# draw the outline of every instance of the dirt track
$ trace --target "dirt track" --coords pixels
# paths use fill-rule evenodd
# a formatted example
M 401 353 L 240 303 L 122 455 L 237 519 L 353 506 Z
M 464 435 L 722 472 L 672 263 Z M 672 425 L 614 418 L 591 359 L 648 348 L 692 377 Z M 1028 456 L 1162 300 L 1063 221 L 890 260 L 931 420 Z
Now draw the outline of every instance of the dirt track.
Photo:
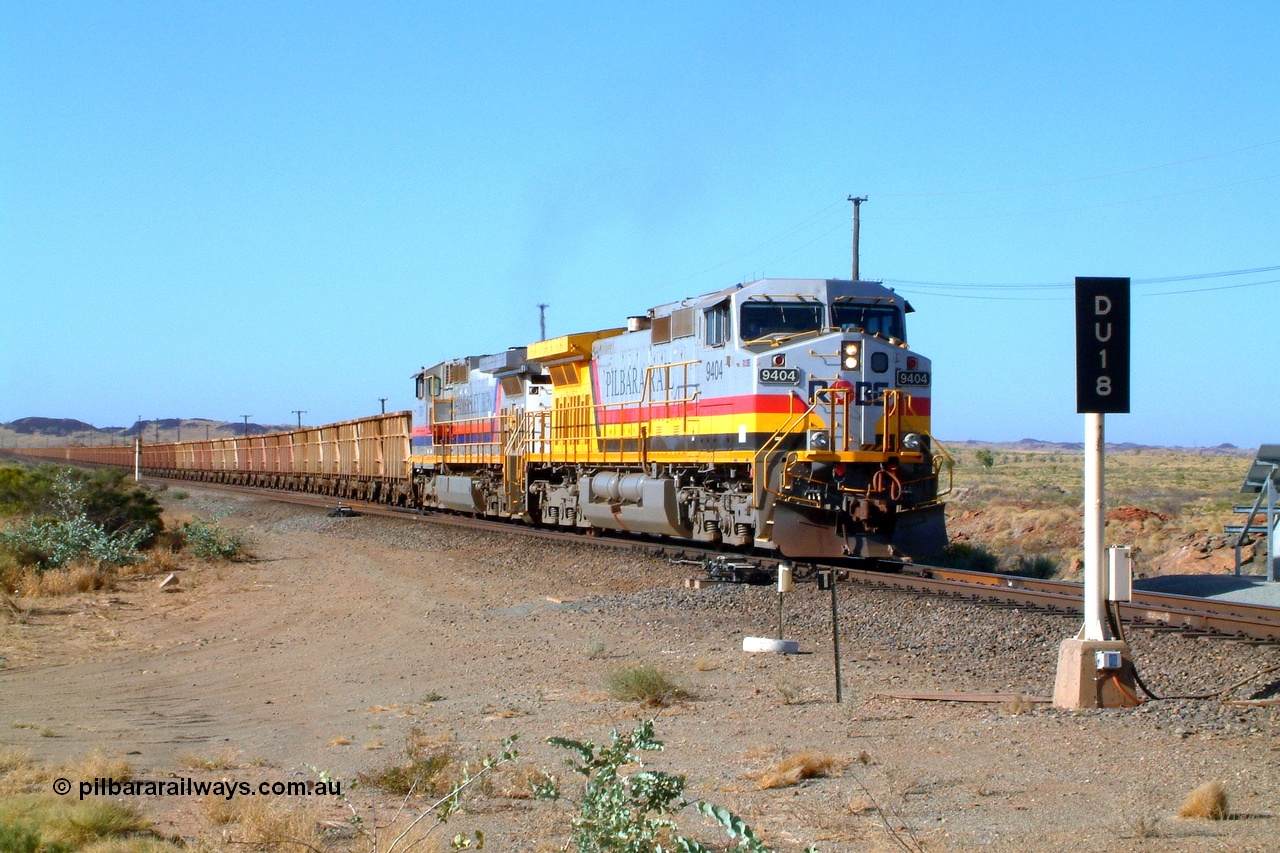
M 184 569 L 178 593 L 159 592 L 156 579 L 128 582 L 113 592 L 38 602 L 29 625 L 8 627 L 0 637 L 0 744 L 26 747 L 40 760 L 59 761 L 102 747 L 154 776 L 183 771 L 183 757 L 235 749 L 246 765 L 218 775 L 255 779 L 314 778 L 313 766 L 344 778 L 389 762 L 414 724 L 469 751 L 491 752 L 503 736 L 521 732 L 522 764 L 555 770 L 563 757 L 543 744 L 553 734 L 599 741 L 652 711 L 608 698 L 603 679 L 624 664 L 655 663 L 697 688 L 701 698 L 663 711 L 657 731 L 668 747 L 653 763 L 689 777 L 689 795 L 732 807 L 782 851 L 815 842 L 824 851 L 899 849 L 891 833 L 914 833 L 927 849 L 1276 850 L 1280 753 L 1276 710 L 1241 711 L 1235 724 L 1171 726 L 1167 714 L 1134 712 L 1016 713 L 1001 705 L 914 703 L 878 697 L 884 690 L 1014 690 L 1048 694 L 1040 660 L 1026 679 L 983 684 L 983 667 L 947 675 L 910 644 L 853 642 L 845 646 L 845 703 L 834 704 L 824 597 L 806 588 L 787 600 L 804 654 L 793 657 L 747 656 L 740 651 L 743 635 L 768 635 L 776 623 L 776 599 L 768 590 L 735 588 L 684 593 L 686 570 L 633 554 L 575 544 L 548 545 L 439 527 L 366 518 L 329 519 L 320 512 L 196 491 L 173 509 L 206 515 L 222 509 L 252 537 L 258 561 Z M 566 815 L 549 804 L 489 796 L 451 824 L 451 832 L 478 825 L 489 835 L 489 850 L 538 849 L 562 836 Z M 842 773 L 789 788 L 760 791 L 750 775 L 805 747 L 848 761 Z M 1182 799 L 1193 787 L 1215 778 L 1225 780 L 1237 821 L 1203 822 L 1173 817 Z M 192 803 L 163 798 L 144 807 L 162 831 L 193 837 L 210 831 Z M 871 801 L 899 814 L 885 825 Z M 866 610 L 892 618 L 893 602 Z M 974 656 L 989 654 L 975 633 Z

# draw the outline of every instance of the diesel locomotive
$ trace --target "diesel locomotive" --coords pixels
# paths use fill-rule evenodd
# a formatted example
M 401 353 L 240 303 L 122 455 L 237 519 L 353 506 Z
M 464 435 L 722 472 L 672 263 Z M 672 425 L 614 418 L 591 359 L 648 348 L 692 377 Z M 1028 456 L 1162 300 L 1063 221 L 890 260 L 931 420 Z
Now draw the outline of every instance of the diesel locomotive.
M 876 282 L 821 279 L 765 279 L 653 308 L 620 327 L 557 337 L 494 354 L 445 361 L 415 374 L 417 406 L 407 466 L 416 503 L 429 507 L 523 520 L 538 525 L 625 531 L 765 549 L 792 558 L 918 559 L 939 553 L 947 542 L 939 480 L 950 462 L 930 434 L 931 362 L 907 346 L 905 299 Z

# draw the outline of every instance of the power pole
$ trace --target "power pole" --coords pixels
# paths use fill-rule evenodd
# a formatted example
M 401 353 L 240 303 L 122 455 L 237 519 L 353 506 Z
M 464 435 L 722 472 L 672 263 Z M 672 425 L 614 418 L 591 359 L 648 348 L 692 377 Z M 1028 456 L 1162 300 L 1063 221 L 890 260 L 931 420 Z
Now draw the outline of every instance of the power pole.
M 549 307 L 549 304 L 545 303 L 539 303 L 538 305 L 540 317 L 540 340 L 546 340 L 545 309 Z
M 244 436 L 247 438 L 249 434 L 248 423 L 249 419 L 252 415 L 244 415 L 240 416 L 244 419 Z
M 868 201 L 867 197 L 857 197 L 850 195 L 847 200 L 853 204 L 852 250 L 852 277 L 854 281 L 860 280 L 859 275 L 859 213 L 861 203 Z
M 380 397 L 379 400 L 381 404 L 381 410 L 382 414 L 385 414 L 386 408 L 386 402 L 388 398 L 384 397 Z
M 301 420 L 301 415 L 305 413 L 308 410 L 291 410 L 297 417 L 297 424 L 300 429 L 302 425 Z

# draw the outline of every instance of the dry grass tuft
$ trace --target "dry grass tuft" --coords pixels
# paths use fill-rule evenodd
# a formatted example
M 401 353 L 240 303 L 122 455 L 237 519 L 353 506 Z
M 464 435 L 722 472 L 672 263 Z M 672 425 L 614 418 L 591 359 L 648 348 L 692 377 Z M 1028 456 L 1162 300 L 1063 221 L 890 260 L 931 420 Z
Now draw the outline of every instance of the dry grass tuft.
M 524 800 L 533 798 L 536 787 L 552 781 L 553 777 L 544 770 L 524 765 L 507 764 L 496 768 L 488 778 L 492 795 L 504 798 Z
M 0 623 L 7 622 L 17 625 L 25 625 L 29 618 L 29 611 L 21 606 L 6 592 L 0 590 Z M 11 584 L 4 582 L 3 577 L 0 577 L 0 584 L 5 589 L 11 588 Z
M 331 747 L 340 746 L 346 746 L 352 743 L 351 737 L 345 735 L 341 735 L 331 738 L 325 745 Z
M 27 825 L 37 833 L 43 849 L 59 847 L 81 849 L 96 842 L 115 839 L 147 831 L 150 825 L 134 808 L 101 799 L 81 801 L 49 794 L 28 794 L 6 797 L 0 801 L 0 825 Z
M 118 781 L 126 781 L 134 778 L 133 768 L 123 757 L 111 757 L 99 748 L 77 761 L 62 765 L 58 775 L 73 779 L 91 780 L 97 778 L 109 778 Z
M 28 751 L 17 749 L 0 749 L 0 796 L 10 796 L 27 793 L 36 793 L 47 790 L 49 782 L 59 777 L 78 779 L 110 778 L 120 781 L 125 781 L 133 778 L 133 770 L 130 764 L 122 758 L 109 756 L 101 750 L 97 750 L 78 760 L 61 765 L 39 765 L 33 762 Z
M 177 759 L 179 766 L 188 769 L 210 771 L 219 771 L 239 768 L 243 766 L 238 750 L 226 747 L 204 756 L 197 755 L 193 753 L 182 755 Z
M 19 572 L 12 582 L 13 588 L 20 597 L 57 597 L 100 590 L 108 590 L 113 588 L 114 574 L 110 569 L 100 569 L 95 566 L 77 565 L 68 568 L 43 571 L 29 569 Z
M 1230 817 L 1224 784 L 1220 781 L 1212 781 L 1199 787 L 1189 794 L 1178 811 L 1178 815 L 1184 818 L 1222 820 Z
M 447 792 L 461 777 L 461 765 L 456 751 L 450 744 L 451 736 L 433 737 L 416 724 L 406 735 L 404 760 L 357 775 L 359 782 L 396 795 L 432 795 Z
M 144 560 L 125 569 L 121 574 L 133 574 L 166 575 L 182 568 L 182 561 L 176 552 L 167 548 L 155 547 L 147 552 Z
M 647 707 L 666 707 L 678 701 L 697 699 L 696 691 L 683 685 L 661 670 L 652 666 L 640 666 L 617 670 L 609 676 L 607 684 L 610 694 L 613 698 L 625 701 L 639 701 Z
M 277 804 L 273 799 L 251 798 L 237 799 L 238 805 L 231 820 L 224 820 L 228 840 L 234 843 L 236 848 L 265 851 L 304 850 L 323 850 L 325 845 L 318 818 L 313 810 L 305 806 L 290 807 Z M 210 807 L 207 803 L 206 814 Z
M 783 758 L 774 768 L 753 775 L 760 790 L 793 786 L 805 779 L 826 777 L 839 767 L 836 760 L 827 754 L 812 750 L 806 750 Z

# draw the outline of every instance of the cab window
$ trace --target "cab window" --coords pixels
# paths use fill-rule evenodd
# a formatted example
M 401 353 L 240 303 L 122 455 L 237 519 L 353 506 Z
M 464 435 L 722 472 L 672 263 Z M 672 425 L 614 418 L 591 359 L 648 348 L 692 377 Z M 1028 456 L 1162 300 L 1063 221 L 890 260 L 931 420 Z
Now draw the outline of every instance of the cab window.
M 832 306 L 833 324 L 843 332 L 860 332 L 905 340 L 905 334 L 900 313 L 895 307 L 862 305 L 846 303 L 838 303 Z
M 777 336 L 784 336 L 820 330 L 823 326 L 823 305 L 810 303 L 748 302 L 742 305 L 740 316 L 740 337 L 747 342 Z

